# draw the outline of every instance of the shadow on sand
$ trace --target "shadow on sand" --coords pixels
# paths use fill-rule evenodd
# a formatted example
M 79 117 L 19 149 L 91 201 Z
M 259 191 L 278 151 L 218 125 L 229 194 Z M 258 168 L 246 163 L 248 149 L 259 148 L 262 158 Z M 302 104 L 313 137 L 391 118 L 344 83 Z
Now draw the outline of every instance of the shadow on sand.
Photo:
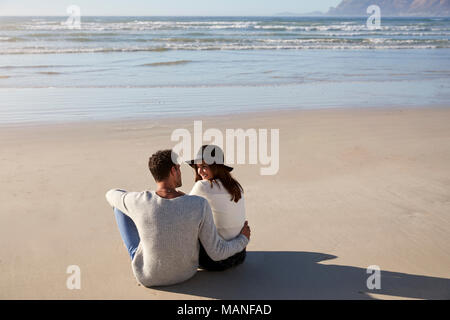
M 336 256 L 321 253 L 309 252 L 257 252 L 247 252 L 247 258 L 243 265 L 223 272 L 213 272 L 199 271 L 194 277 L 187 281 L 173 286 L 152 288 L 157 290 L 217 299 L 236 299 L 240 300 L 257 299 L 373 299 L 366 293 L 373 293 L 399 297 L 429 299 L 450 299 L 450 279 L 407 274 L 381 270 L 381 289 L 369 290 L 366 285 L 367 280 L 370 275 L 365 268 L 346 266 L 320 264 L 319 262 L 336 258 Z

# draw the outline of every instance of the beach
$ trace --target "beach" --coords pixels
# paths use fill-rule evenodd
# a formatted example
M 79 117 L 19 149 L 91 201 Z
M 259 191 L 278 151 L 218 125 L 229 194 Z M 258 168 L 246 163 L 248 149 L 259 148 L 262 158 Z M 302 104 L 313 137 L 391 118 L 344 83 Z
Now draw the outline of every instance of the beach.
M 0 17 L 0 201 L 0 299 L 450 299 L 450 81 L 450 17 L 383 17 L 380 28 L 368 29 L 367 17 L 201 16 L 83 16 L 79 26 L 68 25 L 66 16 L 42 16 Z M 156 150 L 177 147 L 171 136 L 177 128 L 192 134 L 199 120 L 203 130 L 216 129 L 224 136 L 229 129 L 255 130 L 258 134 L 258 160 L 252 164 L 248 155 L 243 164 L 233 164 L 233 173 L 244 188 L 246 211 L 252 234 L 244 265 L 221 273 L 198 272 L 192 279 L 174 286 L 147 289 L 137 283 L 132 272 L 130 259 L 122 242 L 111 207 L 106 202 L 105 193 L 114 187 L 131 191 L 154 190 L 155 184 L 146 164 Z M 272 174 L 264 175 L 268 166 L 259 152 L 264 134 L 279 133 L 267 145 L 279 147 L 270 156 Z M 191 191 L 195 175 L 190 167 L 182 164 L 183 192 Z M 224 146 L 226 156 L 235 150 Z
M 0 299 L 404 299 L 450 299 L 450 112 L 448 106 L 426 107 L 332 108 L 316 110 L 293 110 L 153 119 L 0 126 L 0 173 L 2 213 L 0 217 Z M 203 120 L 203 129 L 252 128 L 280 129 L 279 172 L 275 175 L 260 176 L 260 165 L 235 165 L 234 175 L 244 187 L 247 217 L 252 230 L 246 262 L 234 269 L 219 273 L 201 272 L 186 282 L 171 287 L 147 288 L 139 285 L 133 276 L 129 257 L 121 240 L 112 211 L 105 199 L 105 192 L 114 187 L 132 191 L 152 190 L 156 186 L 146 165 L 151 153 L 176 145 L 170 139 L 173 130 L 180 128 L 192 130 L 195 120 Z M 81 289 L 68 290 L 66 284 L 69 275 L 66 271 L 70 265 L 80 266 L 81 274 Z M 381 269 L 381 289 L 369 289 L 367 268 L 374 265 Z M 193 184 L 193 171 L 188 165 L 182 165 L 183 191 L 189 192 Z

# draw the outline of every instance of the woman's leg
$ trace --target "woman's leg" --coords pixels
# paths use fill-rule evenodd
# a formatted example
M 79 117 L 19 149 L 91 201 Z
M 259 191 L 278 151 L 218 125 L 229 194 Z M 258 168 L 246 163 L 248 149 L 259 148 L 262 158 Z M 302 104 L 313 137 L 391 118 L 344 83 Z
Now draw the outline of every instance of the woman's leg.
M 132 219 L 116 208 L 113 209 L 115 214 L 116 220 L 121 236 L 129 254 L 132 260 L 140 242 L 140 238 L 136 226 L 132 220 Z
M 199 262 L 199 268 L 209 271 L 223 271 L 243 263 L 246 257 L 246 251 L 245 247 L 244 250 L 224 260 L 218 261 L 213 260 L 209 257 L 200 241 Z

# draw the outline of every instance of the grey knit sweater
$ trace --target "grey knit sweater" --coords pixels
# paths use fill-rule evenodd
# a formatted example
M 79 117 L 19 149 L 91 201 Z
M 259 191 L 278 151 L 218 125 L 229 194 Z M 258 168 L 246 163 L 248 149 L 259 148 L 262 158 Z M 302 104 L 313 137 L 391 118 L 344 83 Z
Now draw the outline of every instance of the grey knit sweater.
M 171 199 L 166 199 L 159 196 L 153 191 L 135 192 L 128 192 L 117 189 L 112 189 L 106 193 L 106 198 L 110 205 L 120 210 L 131 218 L 137 227 L 140 239 L 140 243 L 132 262 L 132 268 L 137 281 L 147 287 L 169 285 L 185 281 L 195 275 L 198 266 L 199 256 L 199 239 L 209 256 L 216 261 L 225 259 L 243 250 L 248 245 L 248 239 L 242 234 L 229 241 L 222 239 L 217 232 L 209 204 L 203 197 L 186 195 Z

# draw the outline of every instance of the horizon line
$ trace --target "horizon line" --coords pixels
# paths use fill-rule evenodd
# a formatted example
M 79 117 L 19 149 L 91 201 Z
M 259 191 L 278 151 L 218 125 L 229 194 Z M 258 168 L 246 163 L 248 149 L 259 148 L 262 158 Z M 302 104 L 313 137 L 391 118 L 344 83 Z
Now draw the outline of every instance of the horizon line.
M 281 14 L 267 15 L 81 15 L 81 17 L 320 17 L 353 18 L 367 18 L 368 15 L 331 15 L 324 13 L 316 15 L 312 15 L 305 13 L 306 14 L 285 15 Z M 450 16 L 424 16 L 402 15 L 398 16 L 392 15 L 385 15 L 385 17 L 392 18 L 450 18 Z M 67 17 L 70 15 L 0 15 L 0 17 Z

